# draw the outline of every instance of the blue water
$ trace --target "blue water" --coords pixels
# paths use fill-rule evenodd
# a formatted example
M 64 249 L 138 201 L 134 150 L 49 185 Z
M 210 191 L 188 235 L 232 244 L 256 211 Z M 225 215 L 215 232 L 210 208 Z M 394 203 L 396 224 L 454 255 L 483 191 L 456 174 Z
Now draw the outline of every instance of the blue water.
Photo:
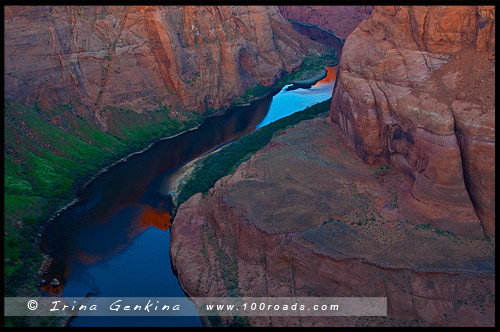
M 265 118 L 258 124 L 256 128 L 260 128 L 270 123 L 320 102 L 326 100 L 332 96 L 333 86 L 333 82 L 326 83 L 319 83 L 308 89 L 301 88 L 293 90 L 287 91 L 287 88 L 292 85 L 285 86 L 280 92 L 273 97 L 270 108 Z
M 117 252 L 110 258 L 93 265 L 86 266 L 81 263 L 75 263 L 72 269 L 72 274 L 77 277 L 69 278 L 61 296 L 70 296 L 76 294 L 81 294 L 81 290 L 88 291 L 90 285 L 94 286 L 92 290 L 102 297 L 186 297 L 171 270 L 169 255 L 169 243 L 170 233 L 154 227 L 150 227 L 133 239 L 129 245 L 122 250 Z M 77 317 L 71 322 L 71 326 L 201 326 L 198 317 L 171 317 L 150 317 Z M 157 257 L 162 259 L 145 259 L 145 257 Z M 159 276 L 163 282 L 158 283 Z
M 89 294 L 102 297 L 186 297 L 172 270 L 169 256 L 170 232 L 167 226 L 163 224 L 162 213 L 172 210 L 171 198 L 165 195 L 161 186 L 177 167 L 214 148 L 279 119 L 330 98 L 333 89 L 335 69 L 329 68 L 329 76 L 308 89 L 301 88 L 287 91 L 287 85 L 278 94 L 254 102 L 249 106 L 238 107 L 227 115 L 212 118 L 198 129 L 170 140 L 162 141 L 144 153 L 135 156 L 104 173 L 86 188 L 80 202 L 60 215 L 48 229 L 45 240 L 55 262 L 50 273 L 45 277 L 49 280 L 55 277 L 62 281 L 62 297 L 83 297 Z M 99 317 L 79 316 L 71 322 L 70 326 L 180 326 L 191 327 L 202 326 L 199 317 L 117 317 Z

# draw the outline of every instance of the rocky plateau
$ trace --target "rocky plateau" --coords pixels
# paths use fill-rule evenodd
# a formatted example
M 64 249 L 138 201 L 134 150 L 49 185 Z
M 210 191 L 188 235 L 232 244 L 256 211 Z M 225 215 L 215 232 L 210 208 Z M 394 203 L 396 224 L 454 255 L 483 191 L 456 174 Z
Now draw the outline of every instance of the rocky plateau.
M 257 297 L 351 297 L 360 296 L 387 297 L 388 317 L 246 317 L 248 324 L 252 326 L 494 326 L 494 245 L 488 241 L 461 237 L 429 227 L 422 227 L 402 217 L 397 198 L 403 190 L 410 190 L 410 184 L 398 168 L 392 168 L 382 176 L 376 173 L 377 168 L 365 164 L 355 157 L 336 127 L 324 118 L 302 122 L 278 136 L 230 175 L 221 179 L 206 195 L 196 194 L 179 207 L 171 229 L 171 260 L 183 289 L 192 297 L 230 297 L 234 296 Z M 229 318 L 224 324 L 234 324 Z
M 246 317 L 244 321 L 253 326 L 495 326 L 494 155 L 495 15 L 493 6 L 411 6 L 376 6 L 369 18 L 359 24 L 345 42 L 328 117 L 305 121 L 280 133 L 264 148 L 238 167 L 234 173 L 221 179 L 205 194 L 196 194 L 178 208 L 171 230 L 171 259 L 182 286 L 190 296 L 299 296 L 387 296 L 387 317 Z M 295 18 L 324 27 L 325 22 L 315 14 L 295 14 Z M 221 318 L 224 324 L 239 324 L 234 320 Z

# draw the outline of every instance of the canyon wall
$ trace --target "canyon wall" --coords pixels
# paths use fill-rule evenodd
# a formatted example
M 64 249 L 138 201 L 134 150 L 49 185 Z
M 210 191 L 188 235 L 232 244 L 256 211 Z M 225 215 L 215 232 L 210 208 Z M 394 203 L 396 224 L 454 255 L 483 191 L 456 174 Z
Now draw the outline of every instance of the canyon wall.
M 282 16 L 276 7 L 246 6 L 87 6 L 20 7 L 10 6 L 5 8 L 5 97 L 31 105 L 37 101 L 41 107 L 49 107 L 54 104 L 73 104 L 79 115 L 96 120 L 103 130 L 107 129 L 105 108 L 109 106 L 134 110 L 138 112 L 169 107 L 174 115 L 187 110 L 201 113 L 210 108 L 216 109 L 230 105 L 235 98 L 244 94 L 246 90 L 260 84 L 268 86 L 274 83 L 284 74 L 299 68 L 312 41 L 297 33 Z
M 371 17 L 360 24 L 345 42 L 338 77 L 331 104 L 331 120 L 337 124 L 346 140 L 364 162 L 375 165 L 390 164 L 400 168 L 411 182 L 411 190 L 401 198 L 403 217 L 420 224 L 430 224 L 438 228 L 471 237 L 495 236 L 494 226 L 495 208 L 495 162 L 495 10 L 493 6 L 416 6 L 410 7 L 388 6 L 375 8 Z
M 313 317 L 305 315 L 298 317 L 245 317 L 249 325 L 254 326 L 495 326 L 495 308 L 494 244 L 486 240 L 461 238 L 432 228 L 411 224 L 400 218 L 397 195 L 402 183 L 406 182 L 401 171 L 393 167 L 380 181 L 373 168 L 357 159 L 348 146 L 344 144 L 336 126 L 323 118 L 316 118 L 281 132 L 268 145 L 238 167 L 234 173 L 221 179 L 205 194 L 196 194 L 178 208 L 171 230 L 171 261 L 184 290 L 192 297 L 387 297 L 387 316 L 371 317 Z M 221 317 L 225 325 L 237 322 Z
M 494 326 L 495 272 L 495 242 L 485 237 L 494 235 L 494 7 L 376 7 L 370 18 L 360 24 L 345 42 L 328 121 L 320 117 L 283 130 L 266 146 L 237 168 L 234 173 L 219 180 L 207 193 L 195 195 L 179 206 L 171 230 L 171 260 L 184 290 L 191 296 L 307 297 L 350 296 L 379 296 L 387 298 L 387 317 L 244 317 L 251 326 Z M 240 324 L 237 320 L 220 317 L 224 324 Z
M 369 17 L 373 10 L 373 6 L 279 6 L 279 9 L 283 16 L 288 19 L 303 23 L 317 26 L 321 28 L 332 32 L 337 36 L 345 40 L 353 30 L 357 27 L 359 23 Z

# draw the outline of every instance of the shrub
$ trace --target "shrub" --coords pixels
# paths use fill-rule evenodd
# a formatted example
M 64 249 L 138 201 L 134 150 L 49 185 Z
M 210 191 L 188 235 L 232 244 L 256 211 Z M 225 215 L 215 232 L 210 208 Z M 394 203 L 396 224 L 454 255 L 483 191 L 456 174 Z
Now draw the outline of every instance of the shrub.
M 304 120 L 311 119 L 324 112 L 329 110 L 331 99 L 324 101 L 271 123 L 245 136 L 220 150 L 206 157 L 196 169 L 183 187 L 178 196 L 178 205 L 184 202 L 193 195 L 199 192 L 205 193 L 214 185 L 217 180 L 231 173 L 244 161 L 248 160 L 252 154 L 264 147 L 272 138 L 275 133 L 283 129 L 296 124 Z

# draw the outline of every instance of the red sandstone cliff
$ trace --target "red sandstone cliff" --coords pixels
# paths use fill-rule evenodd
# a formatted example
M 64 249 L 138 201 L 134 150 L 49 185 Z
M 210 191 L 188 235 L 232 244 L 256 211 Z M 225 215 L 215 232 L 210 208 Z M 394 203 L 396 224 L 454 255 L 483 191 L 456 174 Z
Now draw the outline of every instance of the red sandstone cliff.
M 314 25 L 332 32 L 337 36 L 345 40 L 353 30 L 357 27 L 359 23 L 369 17 L 373 9 L 373 6 L 279 6 L 279 10 L 285 18 L 304 23 Z
M 491 7 L 377 7 L 371 18 L 360 25 L 346 41 L 341 61 L 341 73 L 334 92 L 330 117 L 337 125 L 318 119 L 303 122 L 276 137 L 232 174 L 219 180 L 206 195 L 197 194 L 179 207 L 171 231 L 171 257 L 182 287 L 192 296 L 387 296 L 388 317 L 248 317 L 249 325 L 261 326 L 494 326 L 494 241 L 469 238 L 494 234 L 494 13 Z M 395 167 L 376 175 L 374 166 L 390 162 Z M 437 227 L 417 225 L 430 223 Z
M 248 161 L 239 166 L 233 174 L 219 180 L 208 193 L 195 195 L 179 207 L 171 229 L 171 260 L 183 288 L 192 297 L 226 297 L 237 296 L 260 297 L 337 297 L 364 296 L 387 297 L 387 317 L 246 317 L 251 326 L 494 326 L 494 245 L 485 240 L 470 240 L 408 223 L 399 216 L 397 194 L 404 177 L 396 167 L 380 181 L 373 168 L 356 159 L 349 147 L 343 145 L 337 127 L 321 118 L 301 123 L 275 138 Z
M 55 103 L 75 105 L 83 116 L 96 117 L 102 128 L 106 129 L 105 106 L 112 106 L 140 111 L 170 106 L 176 111 L 193 110 L 201 113 L 207 109 L 227 106 L 249 88 L 260 84 L 268 86 L 274 83 L 284 74 L 300 67 L 310 41 L 293 30 L 275 7 L 245 6 L 148 6 L 136 7 L 130 6 L 24 7 L 5 7 L 5 97 L 31 104 L 36 100 L 44 107 Z
M 361 24 L 346 40 L 340 65 L 338 80 L 332 98 L 331 117 L 360 158 L 370 164 L 392 163 L 404 171 L 412 184 L 411 191 L 401 199 L 403 216 L 420 224 L 431 224 L 441 229 L 472 237 L 494 236 L 495 198 L 494 184 L 495 130 L 494 107 L 495 12 L 493 6 L 421 6 L 407 7 L 376 7 L 371 17 Z

